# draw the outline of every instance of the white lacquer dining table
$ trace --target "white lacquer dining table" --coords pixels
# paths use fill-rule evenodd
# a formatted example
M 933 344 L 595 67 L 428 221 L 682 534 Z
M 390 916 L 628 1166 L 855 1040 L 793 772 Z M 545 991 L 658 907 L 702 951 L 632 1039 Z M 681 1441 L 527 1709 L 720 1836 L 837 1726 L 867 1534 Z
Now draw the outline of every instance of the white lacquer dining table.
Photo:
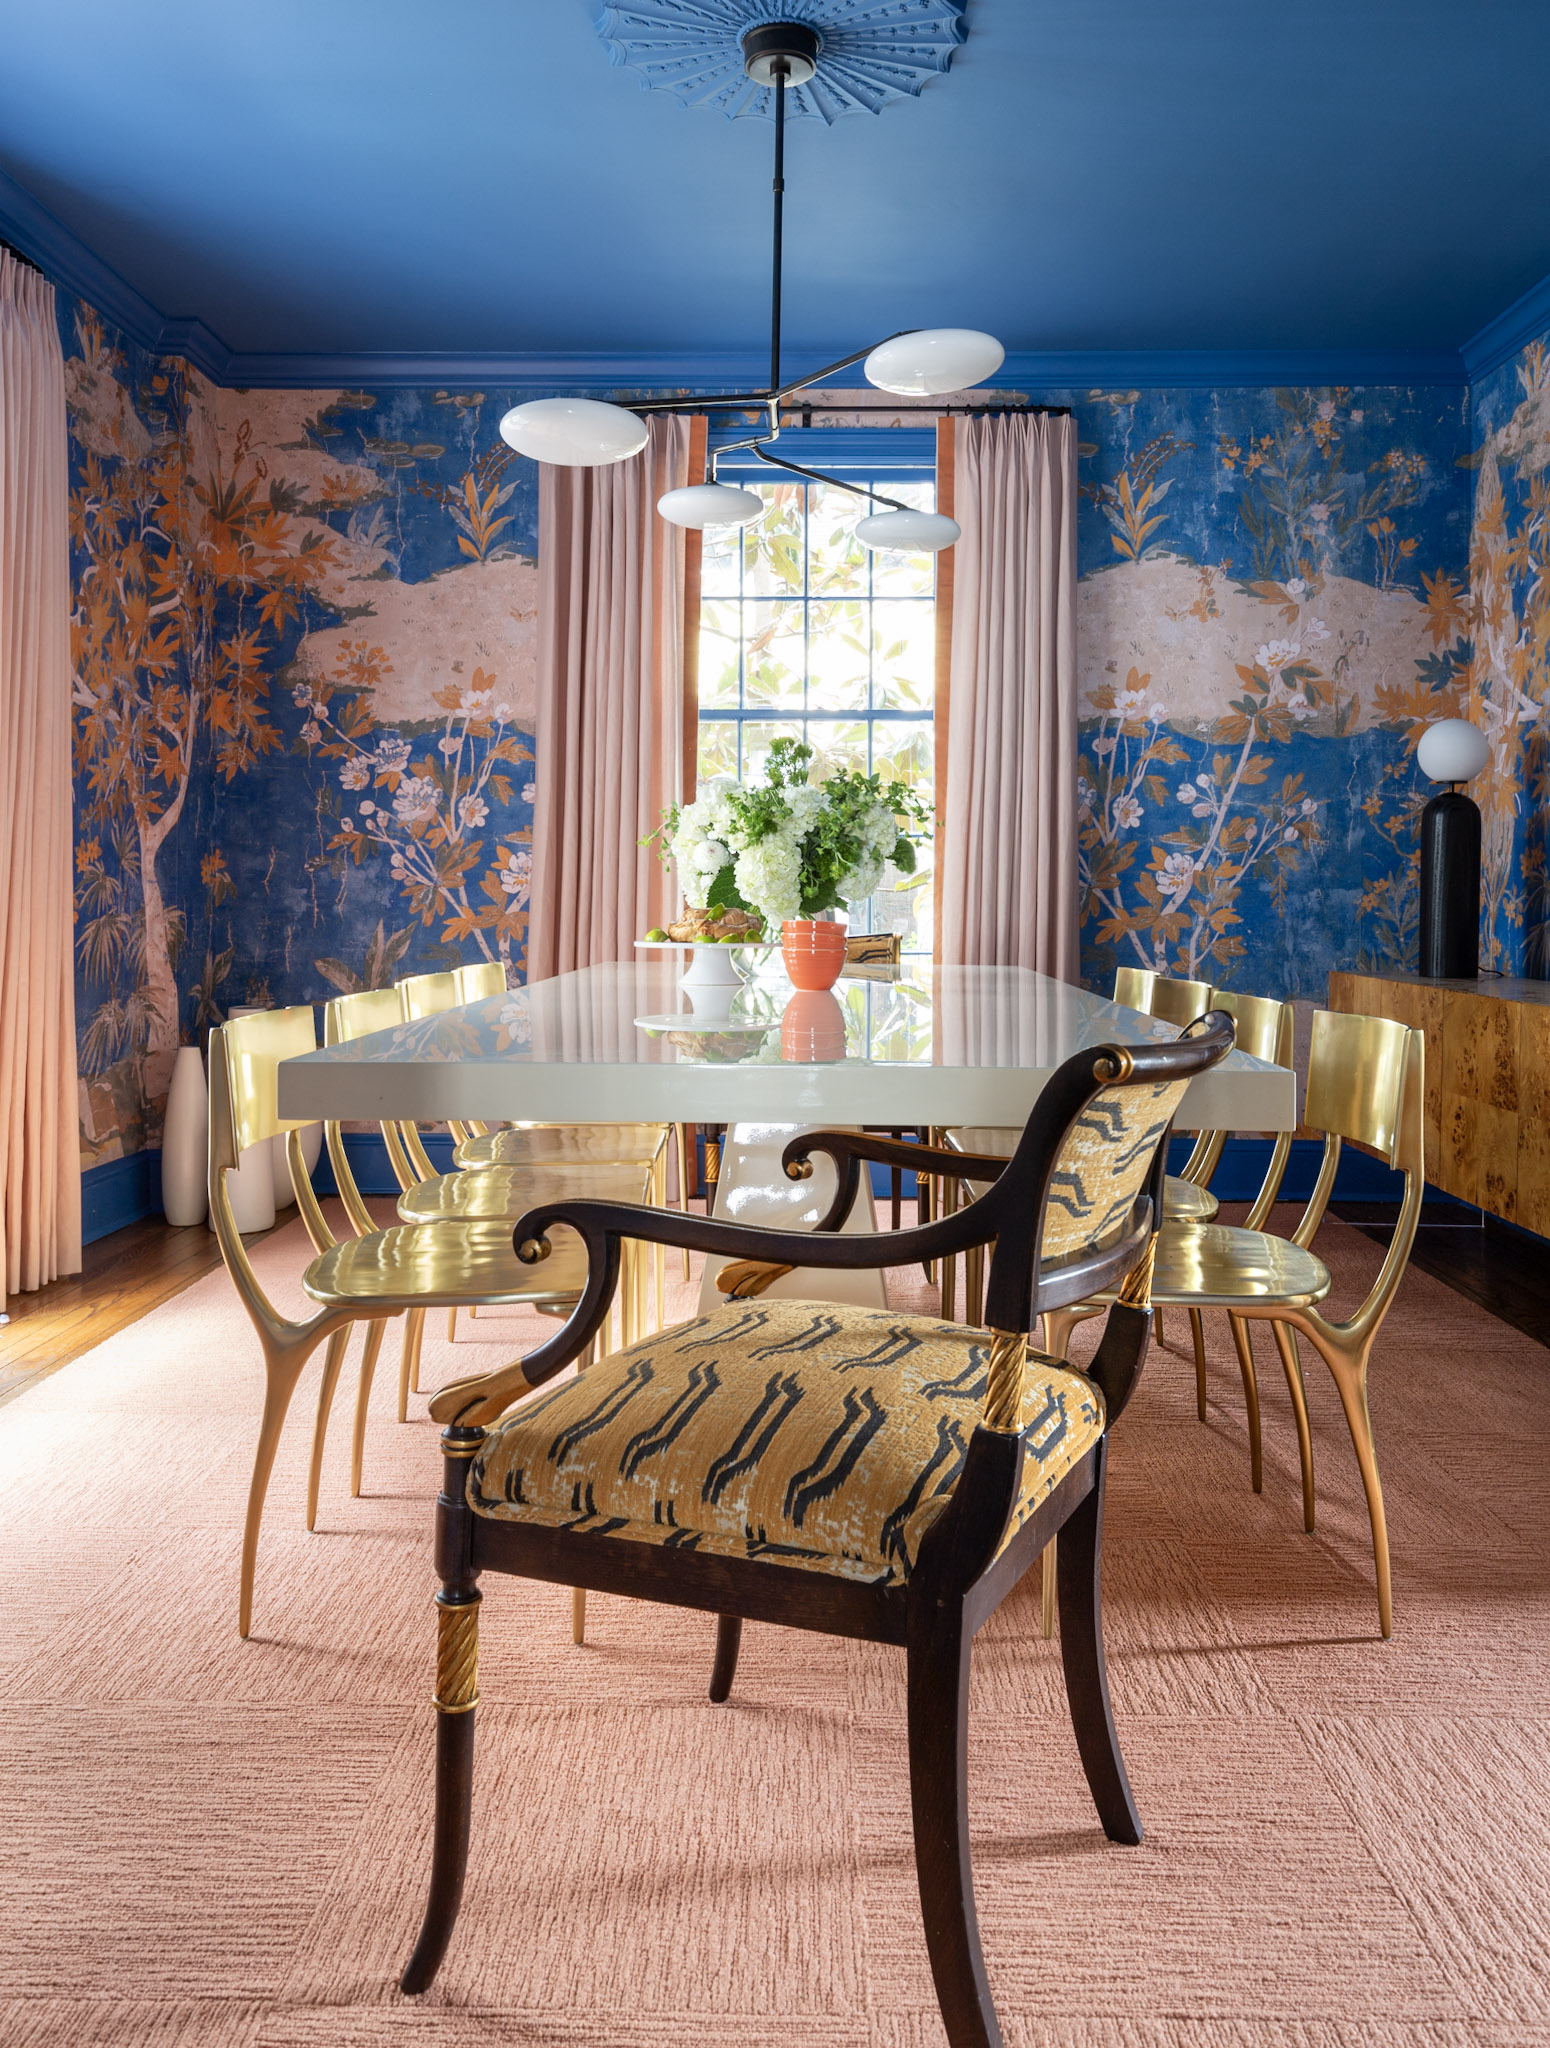
M 279 1069 L 279 1109 L 287 1119 L 716 1123 L 728 1126 L 714 1213 L 741 1221 L 795 1229 L 817 1223 L 833 1193 L 833 1168 L 820 1155 L 812 1181 L 792 1183 L 780 1172 L 780 1149 L 800 1130 L 822 1125 L 1020 1125 L 1055 1067 L 1075 1051 L 1107 1042 L 1138 1044 L 1176 1036 L 1172 1027 L 1051 978 L 1015 968 L 902 968 L 883 978 L 842 978 L 831 998 L 796 997 L 774 958 L 714 1016 L 692 1007 L 672 964 L 654 961 L 593 966 L 285 1062 Z M 1235 1053 L 1191 1083 L 1178 1119 L 1179 1128 L 1281 1131 L 1297 1124 L 1296 1080 L 1290 1071 Z M 884 1299 L 882 1275 L 797 1270 L 770 1292 L 878 1304 Z M 875 1228 L 866 1185 L 848 1229 Z M 701 1301 L 713 1304 L 715 1261 L 708 1261 Z

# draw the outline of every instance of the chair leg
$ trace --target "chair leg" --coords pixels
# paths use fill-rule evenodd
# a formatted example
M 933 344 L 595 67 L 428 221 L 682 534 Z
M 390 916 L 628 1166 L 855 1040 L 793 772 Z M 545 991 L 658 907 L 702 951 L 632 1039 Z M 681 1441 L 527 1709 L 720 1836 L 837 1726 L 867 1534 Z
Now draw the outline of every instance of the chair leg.
M 362 1483 L 364 1445 L 370 1396 L 376 1364 L 386 1326 L 382 1321 L 368 1325 L 360 1370 L 352 1441 L 351 1490 L 352 1497 L 360 1497 Z
M 1161 1309 L 1154 1307 L 1153 1312 L 1153 1319 L 1155 1340 L 1160 1347 L 1165 1347 L 1165 1342 L 1163 1322 Z
M 1143 1832 L 1118 1742 L 1107 1685 L 1101 1614 L 1101 1545 L 1107 1438 L 1099 1444 L 1094 1488 L 1061 1528 L 1058 1561 L 1061 1654 L 1073 1728 L 1087 1781 L 1106 1835 L 1113 1841 L 1134 1845 L 1142 1840 Z
M 1083 1318 L 1073 1310 L 1046 1310 L 1043 1315 L 1043 1347 L 1050 1356 L 1063 1361 L 1067 1356 L 1070 1334 Z
M 401 1423 L 408 1421 L 408 1398 L 411 1390 L 418 1391 L 418 1368 L 425 1310 L 416 1308 L 406 1311 L 402 1344 L 400 1367 L 398 1418 Z
M 1051 1640 L 1055 1633 L 1058 1568 L 1058 1538 L 1053 1536 L 1041 1555 L 1041 1633 L 1044 1640 Z
M 907 1655 L 908 1742 L 915 1858 L 926 1941 L 937 1996 L 950 2048 L 1002 2048 L 1003 2041 L 985 1971 L 974 1902 L 968 1824 L 967 1777 L 967 1720 L 971 1640 L 964 1627 L 961 1598 L 911 1611 Z
M 1199 1309 L 1192 1307 L 1188 1310 L 1194 1353 L 1198 1418 L 1203 1424 L 1207 1418 L 1206 1362 L 1205 1354 L 1203 1317 Z
M 577 1587 L 572 1589 L 572 1623 L 573 1643 L 578 1646 L 584 1645 L 585 1639 L 587 1596 L 585 1588 Z
M 1385 1512 L 1367 1395 L 1365 1356 L 1354 1357 L 1320 1344 L 1316 1345 L 1335 1379 L 1355 1448 L 1367 1502 L 1373 1538 L 1381 1635 L 1387 1640 L 1393 1633 L 1391 1571 Z
M 399 1982 L 402 1992 L 418 1995 L 430 1986 L 447 1950 L 461 1903 L 469 1847 L 477 1684 L 478 1596 L 454 1604 L 438 1601 L 438 1650 L 436 1760 L 432 1873 L 426 1909 L 416 1946 Z
M 239 1636 L 249 1636 L 258 1538 L 269 1480 L 284 1420 L 307 1356 L 304 1352 L 280 1360 L 268 1359 L 265 1398 L 247 1508 L 241 1554 L 239 1589 Z
M 455 1305 L 448 1310 L 447 1327 L 447 1338 L 449 1343 L 454 1342 L 456 1325 L 457 1309 Z
M 1289 1326 L 1275 1321 L 1272 1330 L 1291 1394 L 1297 1430 L 1302 1482 L 1305 1532 L 1312 1533 L 1315 1526 L 1315 1495 L 1313 1454 L 1304 1382 L 1294 1334 Z
M 688 1152 L 688 1127 L 680 1122 L 674 1126 L 676 1145 L 676 1157 L 679 1187 L 679 1208 L 684 1215 L 689 1214 Z M 682 1276 L 686 1282 L 690 1276 L 690 1253 L 686 1246 L 682 1251 Z
M 350 1334 L 348 1324 L 329 1339 L 320 1387 L 308 1475 L 306 1514 L 306 1526 L 310 1533 L 315 1527 L 323 1454 L 332 1403 Z
M 1251 1334 L 1246 1319 L 1230 1314 L 1229 1321 L 1239 1362 L 1244 1392 L 1250 1448 L 1252 1489 L 1257 1493 L 1263 1492 L 1262 1431 L 1256 1371 L 1252 1348 Z
M 977 1245 L 970 1248 L 965 1255 L 965 1319 L 973 1327 L 982 1327 L 984 1319 L 983 1309 L 984 1293 L 985 1247 Z
M 720 1615 L 717 1619 L 716 1641 L 713 1668 L 709 1689 L 709 1697 L 713 1703 L 722 1704 L 729 1698 L 735 1675 L 741 1641 L 742 1621 L 740 1616 Z

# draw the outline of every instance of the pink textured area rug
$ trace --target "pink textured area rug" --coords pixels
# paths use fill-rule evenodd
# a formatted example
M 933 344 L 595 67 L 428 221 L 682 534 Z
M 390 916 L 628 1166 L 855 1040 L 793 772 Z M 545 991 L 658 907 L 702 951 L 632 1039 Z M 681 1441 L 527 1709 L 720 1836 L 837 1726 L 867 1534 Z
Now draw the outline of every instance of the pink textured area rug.
M 235 1634 L 238 1539 L 262 1385 L 257 1346 L 222 1273 L 0 1409 L 0 2041 L 4 2048 L 387 2048 L 532 2043 L 554 2048 L 931 2048 L 942 2040 L 919 1924 L 908 1819 L 902 1653 L 750 1625 L 731 1705 L 707 1702 L 713 1626 L 707 1617 L 596 1596 L 587 1647 L 573 1648 L 563 1590 L 486 1580 L 474 1845 L 463 1919 L 434 1993 L 411 2003 L 394 1986 L 417 1926 L 427 1869 L 432 1722 L 431 1508 L 439 1460 L 423 1397 L 399 1426 L 392 1368 L 379 1375 L 361 1499 L 348 1496 L 350 1352 L 313 1535 L 302 1521 L 314 1365 L 303 1385 L 270 1492 L 251 1641 Z M 1106 1578 L 1112 1691 L 1148 1840 L 1137 1850 L 1107 1845 L 1089 1804 L 1065 1714 L 1056 1644 L 1041 1641 L 1032 1579 L 976 1643 L 971 1795 L 979 1898 L 989 1973 L 1013 2048 L 1509 2047 L 1550 2041 L 1550 1509 L 1550 1354 L 1416 1272 L 1384 1333 L 1372 1391 L 1395 1556 L 1397 1637 L 1379 1641 L 1366 1513 L 1332 1383 L 1310 1362 L 1320 1486 L 1319 1532 L 1302 1534 L 1290 1405 L 1265 1343 L 1266 1491 L 1250 1493 L 1241 1395 L 1225 1326 L 1213 1327 L 1210 1421 L 1198 1424 L 1188 1359 L 1154 1348 L 1137 1401 L 1115 1432 Z M 511 1317 L 427 1334 L 429 1384 L 504 1360 L 540 1331 Z M 1381 1256 L 1355 1229 L 1326 1226 L 1339 1304 L 1357 1300 Z M 297 1225 L 258 1248 L 265 1281 L 294 1302 L 307 1247 Z M 894 1299 L 934 1307 L 917 1271 Z

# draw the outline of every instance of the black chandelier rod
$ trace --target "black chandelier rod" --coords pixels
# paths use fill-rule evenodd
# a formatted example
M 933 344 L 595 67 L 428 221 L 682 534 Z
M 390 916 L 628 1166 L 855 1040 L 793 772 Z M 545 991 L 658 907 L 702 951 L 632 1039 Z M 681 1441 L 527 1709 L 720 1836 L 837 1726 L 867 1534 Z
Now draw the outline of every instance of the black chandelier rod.
M 773 199 L 771 341 L 769 388 L 773 397 L 780 389 L 781 330 L 785 101 L 789 62 L 784 56 L 778 56 L 773 63 L 775 83 L 775 121 Z

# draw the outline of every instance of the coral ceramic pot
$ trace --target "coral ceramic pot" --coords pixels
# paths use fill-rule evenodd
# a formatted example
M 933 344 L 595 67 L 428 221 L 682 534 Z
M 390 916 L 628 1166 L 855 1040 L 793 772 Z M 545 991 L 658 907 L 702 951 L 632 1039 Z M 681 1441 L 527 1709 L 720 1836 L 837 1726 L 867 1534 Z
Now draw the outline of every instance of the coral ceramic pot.
M 782 954 L 788 976 L 796 989 L 807 991 L 825 991 L 832 988 L 845 964 L 846 927 L 824 920 L 792 920 L 782 924 Z
M 788 1062 L 815 1063 L 843 1061 L 846 1055 L 846 1039 L 844 1013 L 838 1000 L 826 990 L 799 990 L 789 999 L 782 1018 L 781 1035 L 782 1058 Z

